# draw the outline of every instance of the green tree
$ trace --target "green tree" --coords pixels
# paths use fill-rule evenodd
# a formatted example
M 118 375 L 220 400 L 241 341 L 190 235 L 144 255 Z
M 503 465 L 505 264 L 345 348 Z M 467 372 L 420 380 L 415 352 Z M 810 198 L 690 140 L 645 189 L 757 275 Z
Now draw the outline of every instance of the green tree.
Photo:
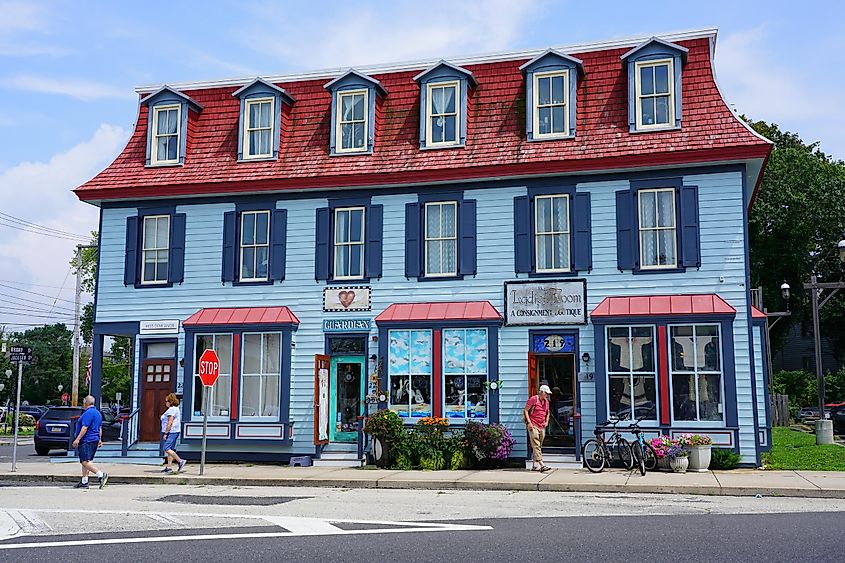
M 122 394 L 121 404 L 126 404 L 129 398 L 130 384 L 129 364 L 130 358 L 130 342 L 128 338 L 118 337 L 113 340 L 110 353 L 103 358 L 103 375 L 102 398 L 109 402 L 114 402 L 117 392 Z
M 98 264 L 98 232 L 93 230 L 91 234 L 92 237 L 88 244 L 95 248 L 82 248 L 82 268 L 81 287 L 82 291 L 90 295 L 94 295 L 96 288 L 96 284 Z M 87 345 L 91 344 L 93 337 L 93 332 L 94 312 L 93 303 L 88 303 L 82 306 L 80 329 L 82 341 Z M 76 275 L 79 266 L 75 252 L 70 262 L 73 274 Z
M 48 400 L 56 401 L 60 394 L 57 388 L 60 383 L 68 391 L 71 385 L 73 359 L 72 344 L 72 332 L 62 323 L 33 328 L 21 333 L 13 333 L 9 339 L 14 343 L 28 346 L 33 349 L 33 363 L 24 366 L 22 381 L 21 398 L 33 404 L 45 404 Z M 16 374 L 13 378 L 16 386 Z

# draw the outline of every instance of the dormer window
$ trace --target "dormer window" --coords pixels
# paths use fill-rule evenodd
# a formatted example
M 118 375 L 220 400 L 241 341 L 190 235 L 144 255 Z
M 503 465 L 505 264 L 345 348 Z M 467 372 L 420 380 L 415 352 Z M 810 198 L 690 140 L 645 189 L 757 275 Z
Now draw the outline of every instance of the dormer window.
M 234 92 L 233 96 L 240 99 L 240 120 L 238 154 L 238 161 L 250 161 L 273 160 L 278 157 L 281 133 L 280 128 L 281 114 L 283 105 L 292 105 L 295 100 L 283 89 L 260 78 L 256 79 Z
M 421 95 L 420 104 L 420 148 L 463 147 L 466 142 L 467 120 L 467 100 L 469 88 L 477 86 L 472 73 L 467 70 L 444 61 L 441 61 L 413 78 L 420 84 Z
M 323 87 L 332 94 L 331 111 L 331 127 L 329 145 L 330 155 L 351 155 L 372 154 L 374 146 L 375 114 L 377 99 L 387 95 L 380 82 L 355 70 L 351 69 L 344 74 L 328 83 Z
M 147 143 L 145 165 L 150 166 L 165 166 L 180 165 L 184 163 L 188 128 L 189 112 L 199 113 L 202 109 L 200 105 L 188 96 L 169 87 L 165 86 L 144 98 L 141 103 L 148 107 Z
M 553 140 L 575 136 L 576 112 L 576 89 L 578 76 L 583 74 L 583 66 L 580 60 L 554 50 L 549 49 L 520 67 L 526 77 L 526 132 L 528 141 Z
M 682 67 L 686 61 L 688 52 L 686 48 L 654 37 L 622 55 L 622 61 L 628 73 L 629 117 L 629 128 L 631 132 L 638 132 L 680 128 L 682 115 L 681 84 Z

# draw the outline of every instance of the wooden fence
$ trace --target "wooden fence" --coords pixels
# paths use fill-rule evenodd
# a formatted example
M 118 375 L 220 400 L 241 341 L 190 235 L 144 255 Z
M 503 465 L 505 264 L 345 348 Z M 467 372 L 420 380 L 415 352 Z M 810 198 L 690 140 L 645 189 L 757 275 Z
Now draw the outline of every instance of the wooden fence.
M 774 394 L 772 397 L 771 413 L 773 426 L 788 426 L 790 423 L 790 416 L 788 395 L 780 394 Z

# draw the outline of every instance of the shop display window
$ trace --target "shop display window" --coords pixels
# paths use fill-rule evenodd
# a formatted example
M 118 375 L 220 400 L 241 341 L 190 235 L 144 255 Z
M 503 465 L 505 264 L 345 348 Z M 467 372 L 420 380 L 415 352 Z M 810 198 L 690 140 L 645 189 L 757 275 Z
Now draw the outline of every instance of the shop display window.
M 673 417 L 677 421 L 723 421 L 722 387 L 722 370 L 719 325 L 682 325 L 670 327 L 670 345 Z
M 483 419 L 488 417 L 488 406 L 486 386 L 488 371 L 488 342 L 486 329 L 443 329 L 444 416 L 448 418 L 473 419 Z
M 388 337 L 389 408 L 401 416 L 407 418 L 420 418 L 432 415 L 432 330 L 389 330 Z
M 228 420 L 230 415 L 232 362 L 232 334 L 199 334 L 195 336 L 194 353 L 193 417 L 197 418 L 202 417 L 203 386 L 198 374 L 199 360 L 205 350 L 212 349 L 216 351 L 219 359 L 219 376 L 209 394 L 209 419 L 215 419 Z
M 281 333 L 244 333 L 243 338 L 240 420 L 278 420 L 280 409 L 281 358 L 280 349 Z
M 653 326 L 607 327 L 607 353 L 609 404 L 609 412 L 611 417 L 630 420 L 639 419 L 650 421 L 657 421 L 656 394 L 656 377 L 655 330 Z

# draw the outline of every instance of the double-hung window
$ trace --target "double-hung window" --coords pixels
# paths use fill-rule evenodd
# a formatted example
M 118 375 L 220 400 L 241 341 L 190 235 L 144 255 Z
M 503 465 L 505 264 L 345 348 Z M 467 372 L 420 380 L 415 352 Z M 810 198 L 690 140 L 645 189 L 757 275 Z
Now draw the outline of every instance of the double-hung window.
M 457 202 L 451 201 L 449 202 L 433 202 L 425 204 L 424 221 L 424 261 L 426 277 L 433 277 L 456 276 L 458 271 Z
M 270 224 L 270 210 L 262 211 L 245 211 L 241 213 L 240 238 L 240 273 L 239 278 L 241 282 L 264 281 L 269 280 L 269 264 L 270 244 L 269 240 Z
M 352 207 L 350 208 L 335 208 L 334 213 L 334 279 L 360 279 L 364 277 L 365 222 L 366 207 Z
M 676 215 L 675 206 L 675 188 L 664 188 L 662 189 L 641 189 L 637 193 L 639 220 L 639 230 L 640 268 L 647 269 L 678 268 Z
M 280 412 L 281 354 L 281 333 L 275 332 L 266 333 L 243 333 L 243 340 L 240 420 L 278 420 Z
M 180 133 L 181 113 L 182 107 L 179 103 L 175 105 L 164 105 L 154 106 L 152 123 L 154 127 L 151 150 L 151 164 L 174 164 L 179 162 Z
M 535 246 L 536 272 L 565 272 L 570 270 L 570 243 L 569 194 L 536 196 L 534 200 L 535 208 Z
M 637 129 L 661 128 L 674 125 L 675 119 L 673 59 L 662 59 L 662 60 L 641 62 L 636 63 L 636 108 Z
M 141 264 L 141 285 L 165 284 L 168 282 L 168 276 L 170 241 L 170 215 L 156 215 L 143 217 L 142 251 Z
M 336 151 L 340 153 L 347 152 L 363 152 L 367 151 L 368 126 L 367 119 L 369 105 L 368 101 L 369 89 L 349 91 L 338 91 L 337 96 Z
M 427 132 L 426 146 L 442 146 L 458 144 L 460 136 L 460 124 L 458 104 L 458 96 L 460 89 L 460 83 L 456 81 L 443 83 L 427 83 L 427 102 L 426 110 L 428 127 Z
M 226 334 L 196 334 L 194 342 L 194 364 L 193 411 L 195 416 L 202 416 L 203 384 L 199 377 L 199 360 L 205 350 L 212 349 L 216 351 L 219 359 L 219 375 L 209 394 L 208 414 L 210 419 L 230 419 L 232 360 L 232 333 Z
M 274 126 L 274 98 L 263 98 L 259 99 L 246 99 L 245 104 L 245 113 L 243 141 L 244 139 L 243 155 L 244 159 L 263 158 L 272 157 L 273 153 L 272 134 Z
M 722 368 L 719 325 L 713 324 L 670 326 L 670 344 L 673 417 L 674 421 L 722 421 L 724 416 L 722 397 Z
M 567 99 L 569 90 L 568 81 L 569 72 L 565 70 L 545 73 L 534 73 L 533 99 L 534 138 L 544 138 L 569 136 L 569 112 L 567 106 Z
M 615 326 L 607 328 L 607 363 L 609 402 L 609 412 L 612 417 L 631 419 L 657 420 L 656 397 L 656 349 L 655 328 L 651 326 Z

